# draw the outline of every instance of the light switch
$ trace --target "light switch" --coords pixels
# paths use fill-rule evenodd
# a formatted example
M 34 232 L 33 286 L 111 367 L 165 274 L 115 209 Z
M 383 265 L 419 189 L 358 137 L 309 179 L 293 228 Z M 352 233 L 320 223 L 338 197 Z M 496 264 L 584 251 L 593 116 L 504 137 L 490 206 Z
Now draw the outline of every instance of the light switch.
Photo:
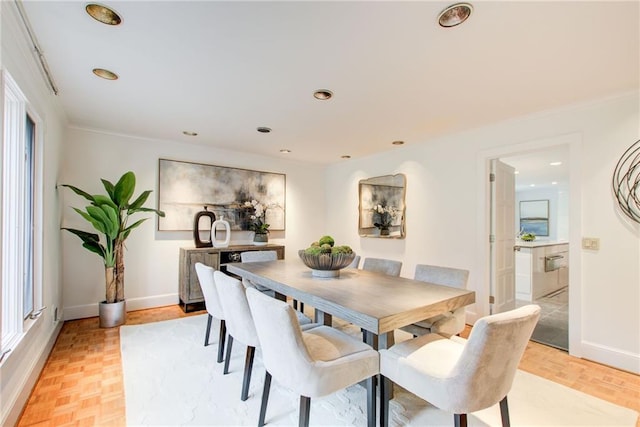
M 586 237 L 582 239 L 582 248 L 584 249 L 591 250 L 595 250 L 595 251 L 599 250 L 600 240 L 599 238 L 587 237 Z

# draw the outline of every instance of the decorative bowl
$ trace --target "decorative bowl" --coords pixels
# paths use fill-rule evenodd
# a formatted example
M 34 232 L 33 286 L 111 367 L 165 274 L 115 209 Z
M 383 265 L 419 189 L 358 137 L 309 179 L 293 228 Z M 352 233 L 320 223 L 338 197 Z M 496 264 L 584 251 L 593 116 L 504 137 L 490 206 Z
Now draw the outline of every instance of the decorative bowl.
M 299 250 L 298 253 L 304 264 L 312 270 L 312 276 L 319 277 L 336 277 L 340 275 L 340 270 L 348 266 L 354 259 L 356 254 L 354 253 L 347 254 L 343 253 L 335 254 L 326 253 L 315 255 L 305 253 L 305 250 Z

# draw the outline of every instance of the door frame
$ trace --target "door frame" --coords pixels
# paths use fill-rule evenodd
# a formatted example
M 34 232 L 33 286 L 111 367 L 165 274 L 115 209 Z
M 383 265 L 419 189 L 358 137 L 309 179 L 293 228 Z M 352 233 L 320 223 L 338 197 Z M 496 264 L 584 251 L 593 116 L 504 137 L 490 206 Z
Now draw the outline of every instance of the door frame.
M 478 213 L 476 223 L 477 235 L 476 260 L 479 282 L 476 292 L 475 312 L 468 312 L 467 320 L 472 322 L 490 313 L 490 259 L 489 246 L 490 224 L 490 190 L 489 183 L 490 163 L 491 159 L 524 154 L 561 145 L 569 145 L 569 245 L 571 254 L 569 258 L 569 354 L 580 358 L 583 352 L 581 348 L 582 334 L 581 328 L 582 318 L 581 293 L 581 213 L 581 166 L 580 157 L 582 150 L 582 133 L 571 133 L 563 135 L 503 146 L 480 151 L 477 155 L 477 171 L 476 188 Z

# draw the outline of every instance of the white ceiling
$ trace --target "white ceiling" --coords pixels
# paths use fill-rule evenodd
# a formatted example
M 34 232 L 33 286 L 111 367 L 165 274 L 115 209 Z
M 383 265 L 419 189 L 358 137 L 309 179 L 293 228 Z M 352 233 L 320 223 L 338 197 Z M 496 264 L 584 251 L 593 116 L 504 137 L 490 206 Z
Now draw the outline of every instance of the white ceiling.
M 516 171 L 516 191 L 520 192 L 533 191 L 544 189 L 563 189 L 567 190 L 569 187 L 569 170 L 570 166 L 569 145 L 562 145 L 534 152 L 506 157 L 499 159 L 503 162 L 514 167 Z
M 472 17 L 462 26 L 447 29 L 437 26 L 437 16 L 450 2 L 308 1 L 287 2 L 193 1 L 103 1 L 122 15 L 123 23 L 115 28 L 96 22 L 84 12 L 85 2 L 27 1 L 22 3 L 47 60 L 71 125 L 149 138 L 196 143 L 278 157 L 280 148 L 290 149 L 289 158 L 325 164 L 342 161 L 340 155 L 359 157 L 394 149 L 390 142 L 401 139 L 408 144 L 426 142 L 432 137 L 640 88 L 639 2 L 475 1 Z M 97 67 L 110 69 L 121 77 L 116 82 L 99 79 L 90 71 Z M 311 93 L 324 87 L 336 93 L 331 101 L 316 101 Z M 256 132 L 259 125 L 274 129 L 269 135 Z M 198 137 L 183 136 L 183 130 L 198 132 Z

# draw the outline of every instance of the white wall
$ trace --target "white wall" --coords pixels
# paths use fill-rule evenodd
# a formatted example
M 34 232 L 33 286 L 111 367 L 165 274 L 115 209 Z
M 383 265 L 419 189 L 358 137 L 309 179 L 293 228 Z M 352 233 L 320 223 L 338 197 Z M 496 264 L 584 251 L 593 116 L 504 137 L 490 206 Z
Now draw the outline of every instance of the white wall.
M 639 136 L 639 95 L 634 93 L 588 104 L 547 112 L 421 143 L 415 141 L 406 146 L 392 149 L 385 153 L 331 166 L 327 171 L 327 227 L 338 241 L 349 244 L 363 256 L 382 256 L 403 261 L 402 276 L 412 277 L 416 263 L 430 263 L 470 269 L 470 287 L 477 292 L 476 304 L 467 309 L 471 319 L 487 314 L 489 309 L 485 234 L 483 228 L 487 218 L 485 184 L 478 181 L 487 174 L 482 170 L 485 158 L 492 152 L 498 157 L 534 147 L 537 143 L 548 144 L 550 140 L 573 140 L 571 154 L 572 180 L 570 218 L 572 257 L 570 319 L 571 353 L 637 373 L 640 369 L 640 226 L 625 219 L 616 207 L 610 189 L 612 173 L 620 156 Z M 407 177 L 407 235 L 405 240 L 361 238 L 357 235 L 358 213 L 358 180 L 370 177 L 403 172 Z M 580 236 L 600 237 L 602 243 L 599 251 L 580 250 Z
M 48 307 L 43 314 L 31 327 L 28 332 L 0 366 L 0 425 L 14 425 L 21 411 L 54 343 L 62 323 L 54 320 L 54 308 L 62 308 L 62 292 L 60 278 L 61 253 L 59 225 L 59 204 L 55 187 L 60 165 L 60 149 L 64 136 L 65 119 L 55 97 L 49 91 L 31 54 L 31 50 L 25 41 L 24 33 L 20 27 L 13 2 L 3 2 L 0 11 L 2 37 L 1 42 L 0 66 L 10 73 L 29 101 L 33 110 L 44 122 L 43 130 L 44 144 L 43 201 L 44 220 L 42 233 L 44 258 L 42 268 L 43 291 L 42 305 Z
M 100 179 L 105 178 L 115 183 L 124 172 L 132 170 L 137 176 L 136 196 L 143 190 L 154 190 L 147 203 L 148 207 L 157 207 L 158 159 L 162 158 L 282 173 L 286 174 L 286 231 L 270 232 L 270 242 L 286 244 L 286 257 L 297 257 L 297 250 L 305 247 L 324 233 L 324 168 L 312 165 L 301 165 L 290 161 L 210 148 L 202 145 L 143 139 L 71 128 L 64 147 L 64 163 L 60 183 L 75 185 L 93 194 L 104 192 Z M 125 266 L 125 292 L 128 310 L 132 310 L 178 303 L 178 259 L 180 247 L 194 247 L 191 232 L 158 232 L 155 218 L 151 218 L 132 232 L 126 243 Z M 68 233 L 63 234 L 63 271 L 65 319 L 97 316 L 97 302 L 104 300 L 104 270 L 101 258 L 83 248 L 79 239 Z M 89 230 L 87 223 L 70 208 L 86 206 L 85 200 L 66 189 L 60 188 L 61 193 L 64 198 L 62 222 L 64 226 Z M 232 232 L 232 243 L 246 243 L 250 237 L 248 232 Z

